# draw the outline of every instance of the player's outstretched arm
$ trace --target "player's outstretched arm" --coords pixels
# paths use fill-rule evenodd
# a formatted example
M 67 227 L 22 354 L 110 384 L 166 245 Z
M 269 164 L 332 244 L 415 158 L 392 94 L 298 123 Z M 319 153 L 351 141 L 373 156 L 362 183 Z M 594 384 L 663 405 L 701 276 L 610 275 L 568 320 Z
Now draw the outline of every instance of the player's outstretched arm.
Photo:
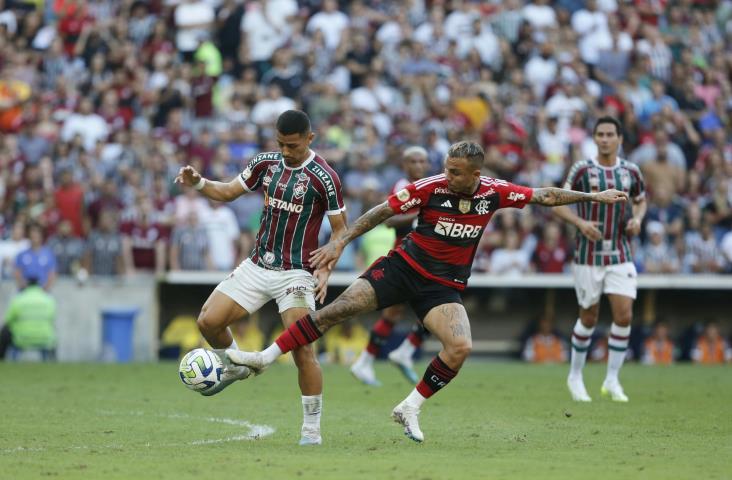
M 205 179 L 194 167 L 188 165 L 180 169 L 177 177 L 175 178 L 174 183 L 177 183 L 192 187 L 211 200 L 230 202 L 247 192 L 236 177 L 229 182 L 222 182 Z
M 326 268 L 331 271 L 346 245 L 356 238 L 372 229 L 376 226 L 394 215 L 394 213 L 388 203 L 384 202 L 368 211 L 360 217 L 348 228 L 344 234 L 338 237 L 334 237 L 328 244 L 315 250 L 311 254 L 311 263 L 317 268 Z
M 596 193 L 588 193 L 552 187 L 534 189 L 530 203 L 538 204 L 551 207 L 589 201 L 601 203 L 611 204 L 628 201 L 628 194 L 614 189 L 610 189 Z

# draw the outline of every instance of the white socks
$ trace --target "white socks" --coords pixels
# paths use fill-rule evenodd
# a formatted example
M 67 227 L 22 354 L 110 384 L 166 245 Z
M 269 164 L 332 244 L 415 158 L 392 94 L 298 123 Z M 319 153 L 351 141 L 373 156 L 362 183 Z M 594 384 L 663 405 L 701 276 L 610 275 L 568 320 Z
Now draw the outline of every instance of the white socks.
M 410 394 L 406 398 L 404 401 L 409 404 L 418 408 L 420 408 L 427 399 L 419 393 L 415 387 Z
M 265 363 L 269 364 L 273 362 L 281 355 L 282 355 L 282 351 L 276 342 L 271 344 L 271 345 L 261 352 L 264 358 Z
M 237 344 L 235 339 L 233 338 L 233 334 L 232 336 L 232 342 L 227 348 L 226 346 L 227 351 L 229 349 L 239 350 L 239 348 Z
M 322 408 L 322 394 L 317 395 L 307 396 L 302 395 L 303 419 L 303 428 L 312 431 L 320 431 L 320 423 Z
M 612 322 L 610 334 L 608 341 L 608 359 L 606 381 L 611 382 L 618 382 L 618 373 L 623 364 L 626 354 L 628 346 L 631 326 L 621 327 Z
M 416 348 L 407 337 L 404 340 L 395 351 L 399 352 L 399 356 L 402 356 L 410 358 L 412 357 L 416 350 Z
M 582 376 L 582 371 L 586 361 L 587 354 L 591 340 L 592 333 L 594 332 L 594 328 L 586 328 L 578 318 L 574 327 L 571 339 L 571 356 L 570 375 L 571 377 Z
M 364 349 L 354 363 L 356 365 L 362 365 L 366 364 L 368 365 L 372 365 L 375 357 L 365 349 Z

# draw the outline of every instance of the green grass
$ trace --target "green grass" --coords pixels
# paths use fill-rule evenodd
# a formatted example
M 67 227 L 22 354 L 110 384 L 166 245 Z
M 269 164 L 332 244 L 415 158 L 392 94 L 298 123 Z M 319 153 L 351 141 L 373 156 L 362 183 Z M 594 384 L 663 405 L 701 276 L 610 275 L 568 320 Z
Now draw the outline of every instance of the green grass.
M 355 382 L 344 367 L 325 366 L 324 446 L 298 447 L 301 408 L 294 367 L 275 366 L 258 378 L 240 382 L 216 397 L 204 398 L 185 389 L 177 378 L 175 364 L 99 365 L 34 365 L 0 364 L 3 381 L 0 400 L 4 408 L 0 426 L 0 477 L 10 479 L 43 478 L 76 479 L 176 479 L 180 478 L 277 479 L 463 479 L 682 478 L 732 479 L 732 371 L 729 367 L 707 368 L 684 365 L 665 369 L 627 365 L 621 375 L 631 403 L 620 405 L 598 397 L 605 367 L 593 364 L 586 371 L 587 388 L 595 397 L 593 404 L 572 404 L 565 389 L 566 366 L 540 367 L 472 360 L 450 386 L 427 402 L 420 419 L 427 439 L 423 445 L 413 444 L 389 418 L 389 412 L 411 389 L 390 365 L 378 365 L 377 371 L 385 386 L 370 389 Z M 229 440 L 251 432 L 243 422 L 273 427 L 274 434 L 255 440 Z

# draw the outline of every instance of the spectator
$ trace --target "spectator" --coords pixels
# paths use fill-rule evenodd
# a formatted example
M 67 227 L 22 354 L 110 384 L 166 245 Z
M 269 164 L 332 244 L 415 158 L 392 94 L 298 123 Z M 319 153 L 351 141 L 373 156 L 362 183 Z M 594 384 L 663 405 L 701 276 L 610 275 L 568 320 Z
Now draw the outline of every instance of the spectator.
M 72 171 L 68 169 L 60 173 L 59 185 L 54 194 L 55 198 L 55 204 L 59 211 L 61 219 L 67 220 L 71 223 L 73 235 L 82 236 L 84 233 L 84 226 L 85 220 L 83 207 L 84 201 L 84 190 L 80 184 L 74 181 Z
M 490 264 L 490 272 L 496 274 L 510 276 L 519 276 L 530 271 L 529 254 L 520 248 L 520 238 L 516 230 L 511 229 L 505 232 L 502 247 L 498 248 L 491 253 Z
M 691 357 L 694 362 L 700 364 L 720 364 L 732 362 L 732 349 L 729 344 L 720 334 L 718 326 L 715 322 L 709 322 L 705 327 L 703 333 L 697 340 L 691 353 Z
M 562 238 L 560 225 L 555 222 L 549 222 L 544 226 L 542 238 L 539 242 L 534 252 L 532 261 L 535 271 L 542 273 L 560 273 L 564 272 L 564 267 L 570 255 L 568 247 Z
M 644 341 L 643 350 L 642 363 L 648 365 L 672 365 L 676 356 L 675 347 L 668 334 L 668 327 L 665 322 L 660 321 L 655 324 L 652 334 Z
M 223 203 L 209 200 L 210 209 L 200 218 L 200 223 L 206 231 L 208 238 L 208 243 L 209 247 L 208 251 L 211 258 L 211 268 L 222 271 L 231 271 L 235 265 L 237 258 L 237 250 L 240 234 L 239 228 L 236 217 L 234 213 L 229 206 Z
M 141 205 L 141 209 L 132 218 L 121 225 L 120 229 L 122 233 L 122 251 L 125 264 L 124 271 L 128 274 L 134 274 L 138 270 L 153 271 L 159 275 L 164 273 L 166 264 L 166 250 L 168 233 L 165 227 L 157 223 L 153 216 L 152 205 L 147 201 Z
M 197 212 L 190 212 L 185 220 L 185 224 L 180 225 L 174 229 L 170 243 L 170 270 L 208 270 L 212 269 L 212 265 L 209 253 L 209 243 L 208 236 L 204 227 L 199 224 Z
M 693 273 L 721 273 L 725 265 L 723 256 L 716 239 L 713 234 L 711 225 L 707 222 L 703 221 L 701 227 L 699 236 L 692 237 L 687 245 L 687 251 L 690 257 L 689 262 Z
M 24 288 L 32 279 L 39 285 L 45 289 L 50 290 L 54 283 L 56 278 L 56 260 L 53 252 L 49 247 L 44 244 L 43 231 L 40 225 L 36 224 L 31 224 L 28 228 L 28 232 L 30 243 L 30 247 L 18 254 L 15 260 L 15 277 L 18 288 Z
M 101 210 L 97 227 L 93 229 L 87 240 L 85 254 L 83 258 L 83 264 L 87 272 L 93 276 L 109 277 L 124 273 L 123 248 L 122 237 L 118 229 L 117 220 L 118 216 L 114 210 Z
M 5 323 L 0 332 L 0 362 L 6 357 L 7 349 L 11 347 L 11 356 L 21 358 L 24 352 L 37 351 L 44 361 L 55 359 L 56 334 L 55 330 L 56 308 L 56 301 L 39 285 L 37 277 L 28 277 L 26 286 L 11 301 L 5 313 Z
M 17 255 L 30 247 L 30 241 L 25 234 L 25 224 L 20 219 L 13 224 L 10 237 L 5 240 L 0 240 L 0 279 L 8 279 L 13 277 L 12 273 Z
M 81 260 L 84 253 L 85 247 L 84 241 L 73 234 L 72 226 L 70 220 L 62 220 L 59 224 L 57 233 L 50 237 L 47 243 L 48 247 L 53 253 L 56 259 L 57 273 L 64 276 L 75 275 L 81 266 Z
M 566 341 L 562 339 L 560 335 L 556 333 L 553 327 L 553 323 L 549 317 L 544 316 L 539 319 L 536 332 L 526 342 L 523 348 L 522 355 L 524 361 L 538 364 L 551 363 L 565 363 L 568 359 L 568 351 Z
M 678 273 L 680 269 L 680 262 L 675 250 L 669 243 L 666 237 L 666 231 L 664 226 L 661 222 L 655 221 L 650 221 L 646 226 L 646 232 L 648 237 L 648 241 L 643 247 L 638 259 L 642 264 L 641 271 L 654 274 L 661 274 Z

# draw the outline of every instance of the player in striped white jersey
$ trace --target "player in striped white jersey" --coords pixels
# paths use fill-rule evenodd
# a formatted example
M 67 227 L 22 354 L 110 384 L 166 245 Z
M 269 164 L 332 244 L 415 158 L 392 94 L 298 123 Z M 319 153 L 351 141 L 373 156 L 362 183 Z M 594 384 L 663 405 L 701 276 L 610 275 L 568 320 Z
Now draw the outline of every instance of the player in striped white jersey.
M 314 137 L 308 116 L 303 111 L 289 110 L 279 116 L 276 127 L 276 136 L 280 151 L 260 153 L 250 160 L 243 172 L 229 182 L 218 182 L 205 179 L 190 166 L 182 167 L 175 182 L 191 186 L 210 199 L 221 201 L 231 201 L 246 193 L 262 189 L 265 200 L 261 223 L 255 246 L 249 257 L 219 284 L 203 306 L 197 322 L 202 335 L 215 349 L 238 349 L 228 326 L 238 320 L 255 312 L 271 300 L 275 300 L 285 328 L 314 308 L 316 299 L 322 302 L 325 297 L 328 272 L 316 269 L 310 262 L 310 254 L 318 245 L 318 234 L 323 218 L 327 216 L 334 237 L 344 232 L 346 227 L 340 180 L 324 159 L 308 148 Z M 322 401 L 322 373 L 313 348 L 293 350 L 293 358 L 298 369 L 298 381 L 302 395 L 303 418 L 300 445 L 321 444 L 320 424 Z M 217 393 L 228 385 L 249 375 L 249 369 L 231 365 L 221 350 L 220 355 L 225 363 L 223 382 L 202 394 L 209 395 Z
M 578 205 L 576 214 L 566 205 L 552 209 L 557 216 L 577 227 L 578 231 L 574 268 L 575 286 L 579 307 L 579 316 L 573 330 L 570 371 L 567 382 L 573 400 L 583 402 L 592 401 L 584 385 L 582 373 L 591 339 L 599 314 L 600 297 L 604 293 L 608 297 L 613 317 L 608 344 L 609 353 L 606 377 L 601 388 L 602 395 L 610 395 L 613 401 L 627 402 L 628 398 L 619 381 L 618 375 L 625 358 L 630 334 L 633 302 L 636 297 L 637 277 L 628 238 L 639 233 L 646 210 L 645 191 L 643 177 L 638 166 L 618 157 L 617 153 L 622 141 L 620 122 L 611 117 L 601 117 L 595 124 L 593 136 L 598 149 L 598 158 L 577 162 L 570 170 L 564 188 L 590 193 L 614 188 L 627 193 L 632 203 L 622 202 L 611 205 Z

